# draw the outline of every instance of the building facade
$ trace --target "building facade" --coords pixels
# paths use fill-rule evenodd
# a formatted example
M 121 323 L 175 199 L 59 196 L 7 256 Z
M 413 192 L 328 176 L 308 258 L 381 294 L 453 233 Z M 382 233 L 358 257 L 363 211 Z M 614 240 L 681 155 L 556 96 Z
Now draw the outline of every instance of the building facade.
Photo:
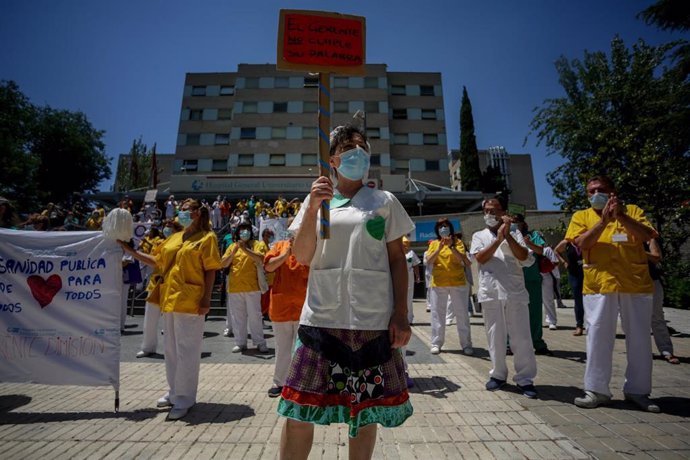
M 248 192 L 269 194 L 276 193 L 306 193 L 318 170 L 318 75 L 297 72 L 277 71 L 275 65 L 239 64 L 237 72 L 217 73 L 190 73 L 186 75 L 170 190 L 174 192 L 187 191 L 217 193 Z M 388 72 L 385 64 L 369 64 L 364 76 L 331 76 L 331 127 L 353 121 L 353 116 L 359 112 L 372 146 L 370 177 L 376 186 L 399 192 L 405 191 L 407 177 L 449 187 L 447 149 L 441 73 Z

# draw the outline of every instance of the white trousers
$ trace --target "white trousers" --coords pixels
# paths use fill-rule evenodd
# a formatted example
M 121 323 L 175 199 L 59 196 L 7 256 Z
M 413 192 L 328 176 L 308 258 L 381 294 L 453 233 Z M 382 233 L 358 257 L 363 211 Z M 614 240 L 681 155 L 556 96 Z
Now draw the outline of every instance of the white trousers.
M 542 297 L 546 323 L 549 324 L 557 325 L 557 311 L 555 306 L 554 285 L 554 277 L 549 273 L 542 273 Z
M 654 280 L 653 306 L 652 317 L 652 330 L 655 343 L 660 354 L 667 353 L 673 354 L 673 347 L 671 339 L 664 316 L 663 306 L 664 294 L 663 286 L 659 280 Z
M 537 373 L 537 365 L 531 338 L 528 304 L 527 302 L 516 302 L 509 300 L 482 301 L 483 313 L 489 351 L 492 363 L 492 368 L 489 376 L 501 380 L 507 380 L 508 372 L 506 361 L 507 338 L 509 334 L 511 348 L 514 354 L 514 362 L 515 374 L 512 381 L 522 386 L 532 384 Z
M 272 322 L 275 341 L 276 354 L 275 361 L 275 368 L 273 378 L 273 383 L 277 386 L 282 387 L 285 383 L 291 362 L 292 352 L 297 336 L 297 332 L 299 325 L 299 321 L 287 321 L 283 322 Z
M 129 293 L 130 285 L 128 284 L 122 284 L 122 297 L 121 308 L 120 329 L 124 331 L 126 320 L 127 311 L 128 305 Z
M 150 353 L 155 353 L 157 349 L 158 333 L 158 324 L 161 313 L 159 306 L 150 302 L 146 302 L 145 306 L 145 310 L 141 350 Z
M 652 307 L 652 294 L 635 294 L 613 293 L 611 294 L 587 294 L 583 296 L 587 333 L 587 361 L 583 389 L 611 396 L 609 387 L 612 371 L 612 357 L 615 340 L 617 319 L 620 312 L 622 327 L 625 334 L 627 363 L 623 393 L 647 395 L 651 393 L 652 379 L 652 354 L 650 334 Z
M 167 396 L 175 408 L 187 409 L 195 404 L 198 386 L 204 323 L 204 315 L 177 313 L 163 313 L 165 329 L 164 338 L 166 373 L 169 389 Z
M 233 331 L 232 310 L 232 308 L 230 304 L 230 294 L 226 295 L 226 319 L 225 326 L 229 331 Z
M 231 316 L 235 341 L 236 345 L 244 347 L 248 345 L 247 329 L 249 328 L 253 344 L 257 347 L 262 344 L 267 344 L 264 336 L 260 302 L 261 296 L 261 291 L 251 291 L 253 292 L 235 293 L 228 293 L 228 300 L 231 310 Z
M 472 347 L 470 323 L 467 307 L 469 286 L 465 286 L 449 287 L 431 287 L 431 342 L 432 346 L 442 347 L 445 341 L 445 334 L 447 311 L 449 308 L 454 312 L 457 319 L 456 325 L 460 342 L 461 348 Z
M 408 284 L 407 299 L 408 319 L 408 323 L 412 324 L 414 319 L 413 306 L 414 284 L 414 275 L 408 272 Z

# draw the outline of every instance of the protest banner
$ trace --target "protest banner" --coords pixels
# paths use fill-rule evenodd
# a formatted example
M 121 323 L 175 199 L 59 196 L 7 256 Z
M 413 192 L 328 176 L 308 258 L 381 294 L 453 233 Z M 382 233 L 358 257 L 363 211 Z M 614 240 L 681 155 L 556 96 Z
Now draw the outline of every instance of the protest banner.
M 111 385 L 119 391 L 120 328 L 122 272 L 121 265 L 122 251 L 115 242 L 104 239 L 102 232 L 55 232 L 21 231 L 0 229 L 0 382 L 25 382 L 58 385 L 83 385 L 96 386 Z
M 365 17 L 316 11 L 300 10 L 281 10 L 279 20 L 277 70 L 319 72 L 318 117 L 319 147 L 319 166 L 320 176 L 330 176 L 329 152 L 330 142 L 330 80 L 331 72 L 346 75 L 363 75 L 365 71 Z M 320 234 L 323 239 L 330 239 L 330 214 L 329 201 L 323 200 L 321 207 Z

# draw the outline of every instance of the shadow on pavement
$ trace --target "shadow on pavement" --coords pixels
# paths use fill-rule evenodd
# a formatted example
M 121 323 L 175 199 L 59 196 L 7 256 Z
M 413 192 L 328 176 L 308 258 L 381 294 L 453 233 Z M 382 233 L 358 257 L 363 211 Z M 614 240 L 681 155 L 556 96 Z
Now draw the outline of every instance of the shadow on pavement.
M 196 403 L 186 416 L 180 420 L 192 425 L 214 423 L 224 423 L 236 421 L 256 415 L 254 409 L 247 405 L 239 404 L 206 403 Z
M 0 413 L 0 424 L 6 424 L 21 425 L 37 423 L 63 422 L 67 421 L 88 420 L 121 419 L 121 418 L 133 421 L 141 421 L 156 417 L 161 411 L 154 409 L 143 409 L 127 412 L 102 411 L 92 412 L 7 412 Z
M 550 358 L 555 358 L 564 359 L 576 362 L 582 363 L 586 362 L 586 351 L 562 350 L 551 349 L 553 356 Z
M 32 401 L 31 397 L 24 395 L 2 395 L 0 398 L 0 414 L 11 411 L 17 408 L 28 404 Z M 4 423 L 4 420 L 0 419 L 0 423 Z
M 425 377 L 413 377 L 415 385 L 407 391 L 414 393 L 431 396 L 435 398 L 446 398 L 448 393 L 452 393 L 460 389 L 461 387 L 455 383 L 441 376 Z
M 539 385 L 537 381 L 535 385 L 538 392 L 538 399 L 542 401 L 556 401 L 572 405 L 575 398 L 583 395 L 583 391 L 580 387 L 568 386 L 546 385 Z M 505 387 L 508 390 L 517 393 L 521 393 L 515 386 L 511 385 L 509 388 Z
M 666 414 L 685 417 L 690 417 L 690 398 L 674 397 L 661 397 L 652 399 L 659 405 L 662 414 Z

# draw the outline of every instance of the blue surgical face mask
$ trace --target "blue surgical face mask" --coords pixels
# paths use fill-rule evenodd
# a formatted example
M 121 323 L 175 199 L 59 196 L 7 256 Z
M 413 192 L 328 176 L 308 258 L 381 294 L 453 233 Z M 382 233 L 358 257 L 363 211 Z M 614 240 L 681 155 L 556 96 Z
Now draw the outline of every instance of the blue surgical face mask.
M 337 169 L 338 174 L 352 181 L 356 181 L 363 180 L 370 166 L 370 154 L 360 147 L 355 148 L 344 152 L 340 155 L 341 162 L 340 165 Z
M 600 210 L 604 208 L 609 198 L 609 195 L 604 193 L 597 192 L 588 199 L 593 209 Z
M 192 224 L 191 212 L 189 211 L 179 211 L 178 216 L 178 220 L 181 225 L 186 228 L 187 227 Z
M 249 240 L 251 236 L 251 232 L 250 231 L 245 229 L 246 230 L 242 230 L 239 232 L 239 236 L 242 241 L 247 241 Z
M 173 229 L 170 227 L 165 227 L 163 230 L 163 235 L 167 238 L 171 235 L 173 234 Z
M 450 229 L 447 227 L 444 226 L 439 228 L 439 235 L 443 238 L 450 236 Z

